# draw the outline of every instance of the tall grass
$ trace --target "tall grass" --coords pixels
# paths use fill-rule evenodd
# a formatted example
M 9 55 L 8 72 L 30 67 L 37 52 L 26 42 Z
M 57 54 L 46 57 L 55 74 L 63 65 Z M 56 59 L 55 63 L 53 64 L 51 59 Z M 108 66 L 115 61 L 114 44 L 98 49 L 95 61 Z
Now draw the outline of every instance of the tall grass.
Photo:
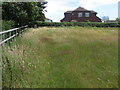
M 4 46 L 3 51 L 3 87 L 25 88 L 80 88 L 114 88 L 118 87 L 118 50 L 117 52 L 118 46 L 118 42 L 117 40 L 118 36 L 118 32 L 117 28 L 96 28 L 69 27 L 57 27 L 59 28 L 52 27 L 50 28 L 46 27 L 42 27 L 44 28 L 30 29 L 11 43 L 10 46 L 6 45 Z

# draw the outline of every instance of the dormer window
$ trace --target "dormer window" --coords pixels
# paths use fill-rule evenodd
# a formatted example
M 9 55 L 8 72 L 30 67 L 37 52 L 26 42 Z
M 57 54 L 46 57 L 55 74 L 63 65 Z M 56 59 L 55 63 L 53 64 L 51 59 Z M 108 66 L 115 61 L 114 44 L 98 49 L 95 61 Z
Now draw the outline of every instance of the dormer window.
M 78 13 L 78 17 L 82 17 L 83 16 L 82 13 Z
M 85 13 L 85 17 L 89 17 L 90 15 L 90 13 Z
M 65 16 L 61 21 L 62 22 L 102 22 L 100 18 L 95 15 L 98 13 L 92 10 L 88 10 L 82 7 L 78 7 L 77 9 L 73 10 L 67 11 L 64 13 L 65 15 L 68 14 L 68 17 Z M 93 18 L 93 19 L 92 20 L 92 18 Z

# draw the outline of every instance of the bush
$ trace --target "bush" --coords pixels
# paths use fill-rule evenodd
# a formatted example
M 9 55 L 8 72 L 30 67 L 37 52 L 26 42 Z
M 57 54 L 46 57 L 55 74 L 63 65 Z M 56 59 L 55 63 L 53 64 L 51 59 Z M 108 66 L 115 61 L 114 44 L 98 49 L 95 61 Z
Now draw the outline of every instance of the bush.
M 0 21 L 2 24 L 2 31 L 11 29 L 15 27 L 15 22 L 11 20 L 9 21 L 3 21 L 5 20 L 1 21 L 3 20 Z
M 36 24 L 38 26 L 50 26 L 51 27 L 52 26 L 57 27 L 61 26 L 59 27 L 64 26 L 75 26 L 88 27 L 120 27 L 120 24 L 116 23 L 106 23 L 92 22 L 43 22 L 37 21 Z

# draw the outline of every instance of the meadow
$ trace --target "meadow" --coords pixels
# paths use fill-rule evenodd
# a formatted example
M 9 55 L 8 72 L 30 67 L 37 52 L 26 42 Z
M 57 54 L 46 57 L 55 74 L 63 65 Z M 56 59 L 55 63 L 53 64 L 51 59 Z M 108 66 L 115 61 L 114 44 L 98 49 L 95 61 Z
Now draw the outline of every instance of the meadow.
M 3 45 L 2 53 L 3 69 L 3 87 L 24 88 L 117 88 L 118 86 L 118 28 L 105 28 L 85 27 L 44 27 L 40 28 L 32 28 L 28 29 L 21 35 L 15 39 L 13 41 Z

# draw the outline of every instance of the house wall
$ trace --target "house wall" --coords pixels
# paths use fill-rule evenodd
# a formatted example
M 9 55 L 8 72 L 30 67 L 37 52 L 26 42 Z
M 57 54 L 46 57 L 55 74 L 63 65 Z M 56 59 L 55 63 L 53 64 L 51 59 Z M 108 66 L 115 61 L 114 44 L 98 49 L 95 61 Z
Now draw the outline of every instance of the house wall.
M 73 12 L 69 14 L 65 14 L 65 18 L 62 20 L 60 21 L 63 22 L 69 22 L 77 20 L 75 21 L 80 22 L 89 22 L 87 21 L 94 22 L 101 22 L 101 19 L 96 16 L 96 13 L 92 13 L 89 11 L 85 12 L 87 11 L 76 12 L 78 11 L 73 11 Z M 85 13 L 86 13 L 89 12 L 90 14 L 90 16 L 89 17 L 85 17 Z M 78 17 L 78 13 L 83 13 L 83 16 L 82 17 Z

